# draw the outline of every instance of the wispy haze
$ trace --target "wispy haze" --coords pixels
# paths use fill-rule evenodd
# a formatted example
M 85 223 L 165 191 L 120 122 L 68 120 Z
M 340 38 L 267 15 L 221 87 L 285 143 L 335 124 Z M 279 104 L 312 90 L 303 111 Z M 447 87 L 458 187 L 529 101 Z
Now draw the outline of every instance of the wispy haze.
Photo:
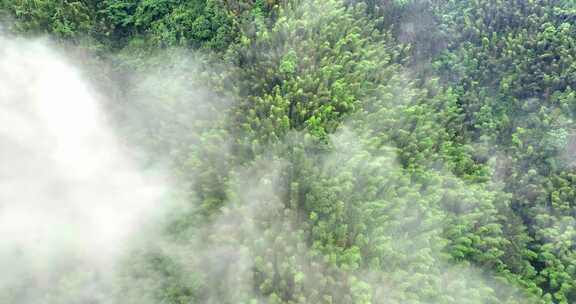
M 100 110 L 98 99 L 79 71 L 67 63 L 65 59 L 40 41 L 28 42 L 0 38 L 0 237 L 2 241 L 0 245 L 0 299 L 7 294 L 23 303 L 34 303 L 55 293 L 54 289 L 73 273 L 85 276 L 90 273 L 101 278 L 107 274 L 129 238 L 142 223 L 163 194 L 164 188 L 161 181 L 142 174 L 108 127 Z M 94 279 L 86 279 L 86 295 L 79 295 L 78 300 L 86 303 L 100 292 L 105 293 L 102 286 L 94 286 Z

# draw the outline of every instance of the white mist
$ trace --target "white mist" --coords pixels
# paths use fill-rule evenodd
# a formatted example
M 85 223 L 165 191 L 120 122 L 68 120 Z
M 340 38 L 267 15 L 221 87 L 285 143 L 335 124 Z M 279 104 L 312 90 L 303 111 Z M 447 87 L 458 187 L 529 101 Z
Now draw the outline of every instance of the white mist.
M 65 58 L 41 42 L 0 38 L 0 302 L 25 303 L 103 303 L 107 292 L 102 282 L 112 272 L 115 262 L 123 252 L 123 248 L 155 207 L 164 191 L 163 183 L 142 173 L 133 162 L 106 123 L 96 95 L 77 69 L 66 62 Z M 70 290 L 57 291 L 70 284 Z

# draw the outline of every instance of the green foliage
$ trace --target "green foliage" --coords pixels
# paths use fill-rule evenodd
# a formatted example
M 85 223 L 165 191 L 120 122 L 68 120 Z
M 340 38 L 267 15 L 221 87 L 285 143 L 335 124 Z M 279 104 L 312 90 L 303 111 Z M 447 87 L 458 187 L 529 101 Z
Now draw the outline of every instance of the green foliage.
M 132 40 L 144 39 L 148 48 L 184 46 L 182 47 L 203 48 L 222 50 L 235 40 L 236 23 L 231 12 L 218 0 L 173 1 L 169 0 L 142 0 L 134 1 L 120 0 L 86 1 L 30 0 L 19 0 L 11 2 L 4 1 L 0 7 L 7 12 L 9 16 L 15 20 L 15 31 L 40 34 L 49 33 L 58 38 L 66 41 L 90 38 L 92 42 L 102 44 L 111 49 L 120 49 L 130 44 Z
M 574 10 L 563 1 L 535 1 L 529 5 L 522 1 L 501 2 L 497 1 L 463 1 L 459 2 L 440 2 L 433 4 L 433 8 L 446 25 L 447 36 L 452 36 L 450 47 L 438 59 L 436 65 L 448 84 L 457 88 L 459 103 L 465 114 L 465 134 L 469 141 L 483 140 L 490 148 L 490 154 L 507 154 L 498 157 L 506 190 L 512 194 L 512 206 L 525 225 L 531 237 L 528 246 L 541 258 L 534 258 L 531 253 L 526 258 L 538 274 L 534 278 L 532 272 L 528 278 L 540 286 L 552 302 L 567 303 L 574 301 L 574 290 L 568 282 L 574 279 L 574 274 L 563 269 L 569 269 L 574 261 L 552 252 L 550 242 L 557 238 L 559 228 L 549 228 L 550 223 L 561 223 L 566 214 L 550 206 L 551 202 L 560 200 L 549 185 L 554 180 L 560 179 L 572 170 L 566 157 L 571 136 L 573 113 L 557 98 L 571 94 L 574 81 L 572 77 L 573 61 L 574 30 L 566 20 Z M 539 220 L 546 217 L 546 225 Z
M 17 31 L 39 33 L 51 33 L 63 39 L 80 39 L 80 33 L 88 33 L 92 31 L 95 17 L 94 11 L 97 11 L 97 7 L 92 1 L 51 1 L 29 0 L 19 0 L 15 1 L 2 1 L 0 4 L 0 9 L 6 12 L 17 20 L 15 26 Z
M 148 248 L 128 259 L 124 279 L 137 279 L 157 303 L 576 303 L 576 178 L 573 154 L 576 107 L 576 39 L 576 9 L 573 1 L 547 0 L 390 1 L 386 0 L 229 1 L 125 0 L 85 1 L 0 1 L 0 11 L 15 20 L 12 30 L 24 33 L 47 33 L 69 43 L 102 45 L 122 61 L 119 72 L 161 73 L 162 78 L 131 79 L 117 95 L 114 111 L 123 134 L 149 151 L 151 164 L 167 156 L 188 210 L 170 219 L 163 234 L 187 254 L 177 257 L 156 248 Z M 183 49 L 200 49 L 207 54 L 190 57 Z M 147 57 L 166 48 L 165 56 Z

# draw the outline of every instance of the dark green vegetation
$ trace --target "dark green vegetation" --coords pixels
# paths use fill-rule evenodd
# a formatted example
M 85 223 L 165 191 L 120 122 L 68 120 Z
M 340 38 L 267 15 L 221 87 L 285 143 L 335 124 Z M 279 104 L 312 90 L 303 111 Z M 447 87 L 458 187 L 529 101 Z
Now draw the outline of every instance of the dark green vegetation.
M 167 76 L 147 82 L 133 81 L 114 94 L 113 108 L 125 133 L 161 158 L 170 155 L 173 172 L 186 191 L 186 199 L 192 211 L 175 212 L 164 232 L 174 247 L 190 253 L 176 256 L 158 248 L 148 248 L 129 260 L 124 281 L 139 282 L 118 288 L 126 303 L 141 293 L 157 303 L 576 303 L 576 124 L 576 3 L 558 0 L 433 0 L 299 1 L 245 0 L 116 0 L 94 1 L 48 0 L 0 0 L 2 15 L 13 22 L 9 30 L 30 35 L 49 33 L 59 41 L 94 50 L 102 58 L 131 58 L 107 72 L 109 81 L 135 71 L 160 70 Z M 183 62 L 183 49 L 194 49 L 196 60 Z

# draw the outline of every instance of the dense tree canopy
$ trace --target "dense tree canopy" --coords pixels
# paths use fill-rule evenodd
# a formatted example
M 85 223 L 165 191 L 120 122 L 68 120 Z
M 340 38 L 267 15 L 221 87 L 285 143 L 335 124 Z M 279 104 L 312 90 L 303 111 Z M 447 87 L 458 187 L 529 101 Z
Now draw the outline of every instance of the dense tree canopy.
M 48 34 L 60 44 L 92 51 L 107 68 L 99 69 L 101 84 L 110 88 L 111 112 L 122 135 L 147 150 L 149 164 L 169 158 L 171 173 L 179 183 L 178 199 L 187 207 L 167 218 L 162 238 L 186 254 L 176 256 L 157 245 L 144 246 L 128 259 L 118 282 L 118 295 L 129 303 L 138 303 L 141 293 L 164 303 L 576 303 L 576 173 L 574 164 L 576 105 L 576 6 L 572 1 L 550 0 L 403 0 L 116 0 L 94 1 L 50 0 L 0 0 L 0 13 L 10 32 L 28 35 Z M 161 77 L 139 78 L 125 75 L 154 73 Z

